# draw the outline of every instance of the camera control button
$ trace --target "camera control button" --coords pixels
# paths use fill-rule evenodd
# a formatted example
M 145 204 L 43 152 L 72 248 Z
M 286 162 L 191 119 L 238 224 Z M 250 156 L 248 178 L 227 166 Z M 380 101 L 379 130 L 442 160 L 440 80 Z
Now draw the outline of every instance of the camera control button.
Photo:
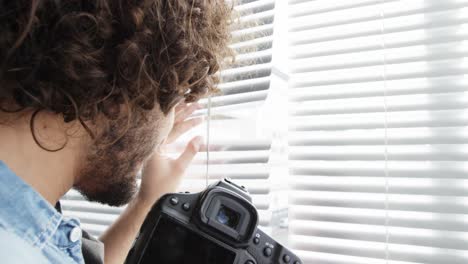
M 265 247 L 263 251 L 264 256 L 266 257 L 270 257 L 272 254 L 272 249 L 269 247 Z
M 176 197 L 171 197 L 170 199 L 170 203 L 175 206 L 176 205 L 179 203 L 179 199 Z
M 256 246 L 257 245 L 260 243 L 260 239 L 257 237 L 256 236 L 253 240 L 253 242 Z
M 286 253 L 283 257 L 283 261 L 286 263 L 289 263 L 291 259 L 292 258 L 288 255 Z
M 188 211 L 190 210 L 190 204 L 188 203 L 184 203 L 182 206 L 183 210 Z

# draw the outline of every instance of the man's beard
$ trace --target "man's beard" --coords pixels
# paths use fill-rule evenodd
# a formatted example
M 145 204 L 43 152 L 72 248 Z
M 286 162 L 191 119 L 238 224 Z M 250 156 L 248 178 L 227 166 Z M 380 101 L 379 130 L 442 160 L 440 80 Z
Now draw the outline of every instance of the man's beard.
M 129 202 L 137 191 L 137 174 L 146 160 L 153 152 L 159 140 L 158 133 L 158 121 L 156 117 L 141 117 L 139 118 L 134 117 L 127 131 L 123 137 L 119 138 L 119 134 L 127 124 L 113 124 L 99 137 L 101 142 L 111 142 L 119 139 L 114 143 L 104 147 L 105 143 L 96 142 L 86 156 L 84 164 L 79 172 L 79 180 L 74 187 L 79 191 L 90 201 L 95 201 L 113 206 L 120 206 Z

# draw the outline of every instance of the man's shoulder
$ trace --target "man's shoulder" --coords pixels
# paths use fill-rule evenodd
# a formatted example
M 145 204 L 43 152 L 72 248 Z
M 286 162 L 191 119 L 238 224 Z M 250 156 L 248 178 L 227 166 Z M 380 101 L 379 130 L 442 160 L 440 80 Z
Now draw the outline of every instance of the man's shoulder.
M 26 241 L 15 234 L 6 230 L 0 225 L 0 257 L 1 263 L 7 264 L 28 263 L 49 263 L 46 259 L 41 253 L 39 249 L 26 242 Z

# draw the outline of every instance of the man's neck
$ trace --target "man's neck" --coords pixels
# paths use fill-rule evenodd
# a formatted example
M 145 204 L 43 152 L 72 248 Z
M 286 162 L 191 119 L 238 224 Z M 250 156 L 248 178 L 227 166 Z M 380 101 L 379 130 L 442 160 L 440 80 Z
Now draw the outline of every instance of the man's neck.
M 6 124 L 0 124 L 0 160 L 4 161 L 13 172 L 45 198 L 50 204 L 54 205 L 73 185 L 75 181 L 75 162 L 78 156 L 73 146 L 69 146 L 68 142 L 64 149 L 56 152 L 47 151 L 39 146 L 35 141 L 32 134 L 29 122 L 26 122 L 28 118 L 21 117 L 13 122 Z M 36 120 L 35 124 L 35 133 L 51 139 L 55 138 L 56 129 L 49 124 L 53 123 L 47 117 Z

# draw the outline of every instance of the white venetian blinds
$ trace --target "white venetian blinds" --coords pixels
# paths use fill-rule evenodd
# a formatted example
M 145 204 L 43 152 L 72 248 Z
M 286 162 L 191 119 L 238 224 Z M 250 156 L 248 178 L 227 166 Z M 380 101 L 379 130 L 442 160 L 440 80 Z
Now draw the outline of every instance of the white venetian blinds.
M 291 180 L 290 237 L 291 245 L 302 257 L 305 264 L 377 264 L 381 263 L 408 264 L 412 263 L 451 264 L 468 263 L 468 17 L 468 0 L 316 0 L 312 1 L 289 0 L 289 29 L 291 69 L 289 96 L 290 105 L 289 150 Z
M 229 177 L 241 185 L 245 185 L 252 195 L 254 202 L 260 213 L 260 225 L 269 226 L 271 216 L 270 159 L 272 155 L 272 129 L 266 128 L 262 123 L 265 106 L 269 100 L 272 75 L 272 66 L 274 62 L 272 55 L 275 23 L 275 0 L 237 0 L 234 8 L 239 14 L 233 34 L 233 42 L 231 46 L 238 54 L 233 65 L 219 73 L 223 81 L 219 86 L 222 93 L 211 98 L 211 107 L 209 111 L 206 109 L 194 114 L 205 116 L 210 120 L 209 129 L 205 123 L 181 139 L 180 146 L 191 137 L 197 135 L 203 135 L 208 144 L 209 156 L 207 169 L 207 156 L 206 149 L 197 155 L 193 164 L 188 170 L 179 191 L 200 191 L 205 188 L 207 182 L 212 183 L 224 177 Z M 62 199 L 63 214 L 77 217 L 81 220 L 83 228 L 98 237 L 118 216 L 124 208 L 114 208 L 95 203 L 86 202 L 81 195 L 75 191 L 71 191 Z M 208 108 L 209 100 L 203 100 L 201 103 Z

